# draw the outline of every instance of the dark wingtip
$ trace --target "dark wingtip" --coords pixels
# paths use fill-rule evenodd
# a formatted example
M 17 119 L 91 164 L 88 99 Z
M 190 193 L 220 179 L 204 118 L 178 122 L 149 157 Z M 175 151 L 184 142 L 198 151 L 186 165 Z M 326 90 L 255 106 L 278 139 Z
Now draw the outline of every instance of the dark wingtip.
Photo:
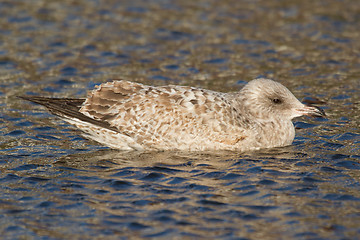
M 28 96 L 15 96 L 18 98 L 29 101 L 35 101 L 37 99 L 44 99 L 42 97 L 38 97 Z
M 79 111 L 85 99 L 65 98 L 52 98 L 32 96 L 17 96 L 18 98 L 33 102 L 44 106 L 53 114 L 59 116 L 63 118 L 75 118 L 81 121 L 87 122 L 116 132 L 120 131 L 115 127 L 111 126 L 108 122 L 104 121 L 97 120 L 89 117 L 80 112 Z
M 32 96 L 16 96 L 19 98 L 28 101 L 45 106 L 46 107 L 50 110 L 52 109 L 52 106 L 57 105 L 62 103 L 61 99 L 51 98 L 44 97 Z M 56 101 L 59 100 L 61 101 Z
M 27 100 L 31 97 L 25 96 L 16 96 L 16 98 L 19 98 L 25 100 Z
M 40 104 L 44 101 L 44 98 L 40 97 L 24 96 L 15 96 L 18 98 L 32 102 Z

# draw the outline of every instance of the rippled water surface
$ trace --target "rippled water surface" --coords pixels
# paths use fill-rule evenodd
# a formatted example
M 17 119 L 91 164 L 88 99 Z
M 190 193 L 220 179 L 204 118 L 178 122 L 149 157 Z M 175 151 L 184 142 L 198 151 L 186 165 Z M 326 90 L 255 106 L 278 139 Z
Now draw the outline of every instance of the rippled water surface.
M 360 2 L 348 0 L 306 1 L 229 1 L 168 1 L 56 0 L 6 1 L 0 1 L 0 174 L 0 235 L 2 239 L 130 239 L 147 238 L 170 239 L 360 239 L 360 234 L 360 23 Z M 97 84 L 116 78 L 123 78 L 152 85 L 179 84 L 203 87 L 219 91 L 237 91 L 248 81 L 259 76 L 273 78 L 283 83 L 301 100 L 318 103 L 327 113 L 328 119 L 315 119 L 301 118 L 296 120 L 297 135 L 293 145 L 288 147 L 244 153 L 228 152 L 122 152 L 109 149 L 82 138 L 74 128 L 48 113 L 42 107 L 16 99 L 16 95 L 37 95 L 59 97 L 85 97 L 87 91 Z

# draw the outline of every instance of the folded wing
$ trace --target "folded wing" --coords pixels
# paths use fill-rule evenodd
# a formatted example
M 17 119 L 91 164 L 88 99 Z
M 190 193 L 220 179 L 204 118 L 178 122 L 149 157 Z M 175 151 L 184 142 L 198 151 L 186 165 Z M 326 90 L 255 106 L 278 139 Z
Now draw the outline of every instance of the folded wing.
M 202 89 L 180 86 L 172 86 L 154 87 L 126 81 L 113 81 L 101 85 L 90 93 L 80 110 L 81 113 L 98 121 L 105 122 L 122 133 L 133 138 L 136 142 L 148 145 L 156 145 L 162 148 L 170 148 L 175 145 L 182 145 L 187 146 L 192 142 L 196 143 L 197 140 L 206 141 L 216 141 L 222 144 L 233 144 L 246 138 L 238 134 L 234 134 L 233 130 L 236 126 L 233 110 L 226 98 L 224 93 L 220 93 Z M 226 126 L 224 122 L 232 124 Z M 239 128 L 235 132 L 240 133 Z

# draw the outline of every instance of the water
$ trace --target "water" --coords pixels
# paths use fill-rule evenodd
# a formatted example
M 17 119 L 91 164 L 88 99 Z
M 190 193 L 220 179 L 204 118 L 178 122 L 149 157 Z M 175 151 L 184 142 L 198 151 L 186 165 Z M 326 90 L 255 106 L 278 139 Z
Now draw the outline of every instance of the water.
M 168 239 L 358 239 L 360 235 L 360 132 L 359 128 L 360 50 L 360 1 L 325 1 L 189 1 L 48 1 L 34 0 L 30 1 L 1 1 L 0 6 L 0 168 L 0 234 L 2 239 L 122 239 L 145 238 Z M 281 81 L 301 100 L 320 103 L 328 115 L 328 119 L 315 119 L 301 118 L 296 120 L 297 136 L 292 146 L 246 153 L 226 152 L 122 152 L 109 149 L 82 138 L 75 129 L 45 111 L 42 107 L 17 99 L 15 95 L 36 95 L 60 97 L 85 97 L 87 91 L 97 84 L 116 78 L 125 78 L 148 84 L 181 84 L 204 87 L 220 91 L 237 91 L 249 80 L 262 75 Z

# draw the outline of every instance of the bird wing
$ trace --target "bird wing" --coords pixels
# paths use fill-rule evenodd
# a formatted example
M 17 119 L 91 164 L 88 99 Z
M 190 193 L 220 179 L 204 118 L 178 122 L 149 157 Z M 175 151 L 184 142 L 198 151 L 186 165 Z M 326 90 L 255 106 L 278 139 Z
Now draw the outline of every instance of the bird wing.
M 233 110 L 230 103 L 226 100 L 226 94 L 202 89 L 183 86 L 171 86 L 154 87 L 127 81 L 121 80 L 105 83 L 101 85 L 90 93 L 84 103 L 80 110 L 81 113 L 95 120 L 108 123 L 112 127 L 117 128 L 119 132 L 131 137 L 142 143 L 150 145 L 158 144 L 169 146 L 173 146 L 175 142 L 179 145 L 180 143 L 186 144 L 197 139 L 210 139 L 226 144 L 232 144 L 241 140 L 244 136 L 238 136 L 232 132 L 236 125 Z M 227 133 L 232 137 L 226 139 Z

